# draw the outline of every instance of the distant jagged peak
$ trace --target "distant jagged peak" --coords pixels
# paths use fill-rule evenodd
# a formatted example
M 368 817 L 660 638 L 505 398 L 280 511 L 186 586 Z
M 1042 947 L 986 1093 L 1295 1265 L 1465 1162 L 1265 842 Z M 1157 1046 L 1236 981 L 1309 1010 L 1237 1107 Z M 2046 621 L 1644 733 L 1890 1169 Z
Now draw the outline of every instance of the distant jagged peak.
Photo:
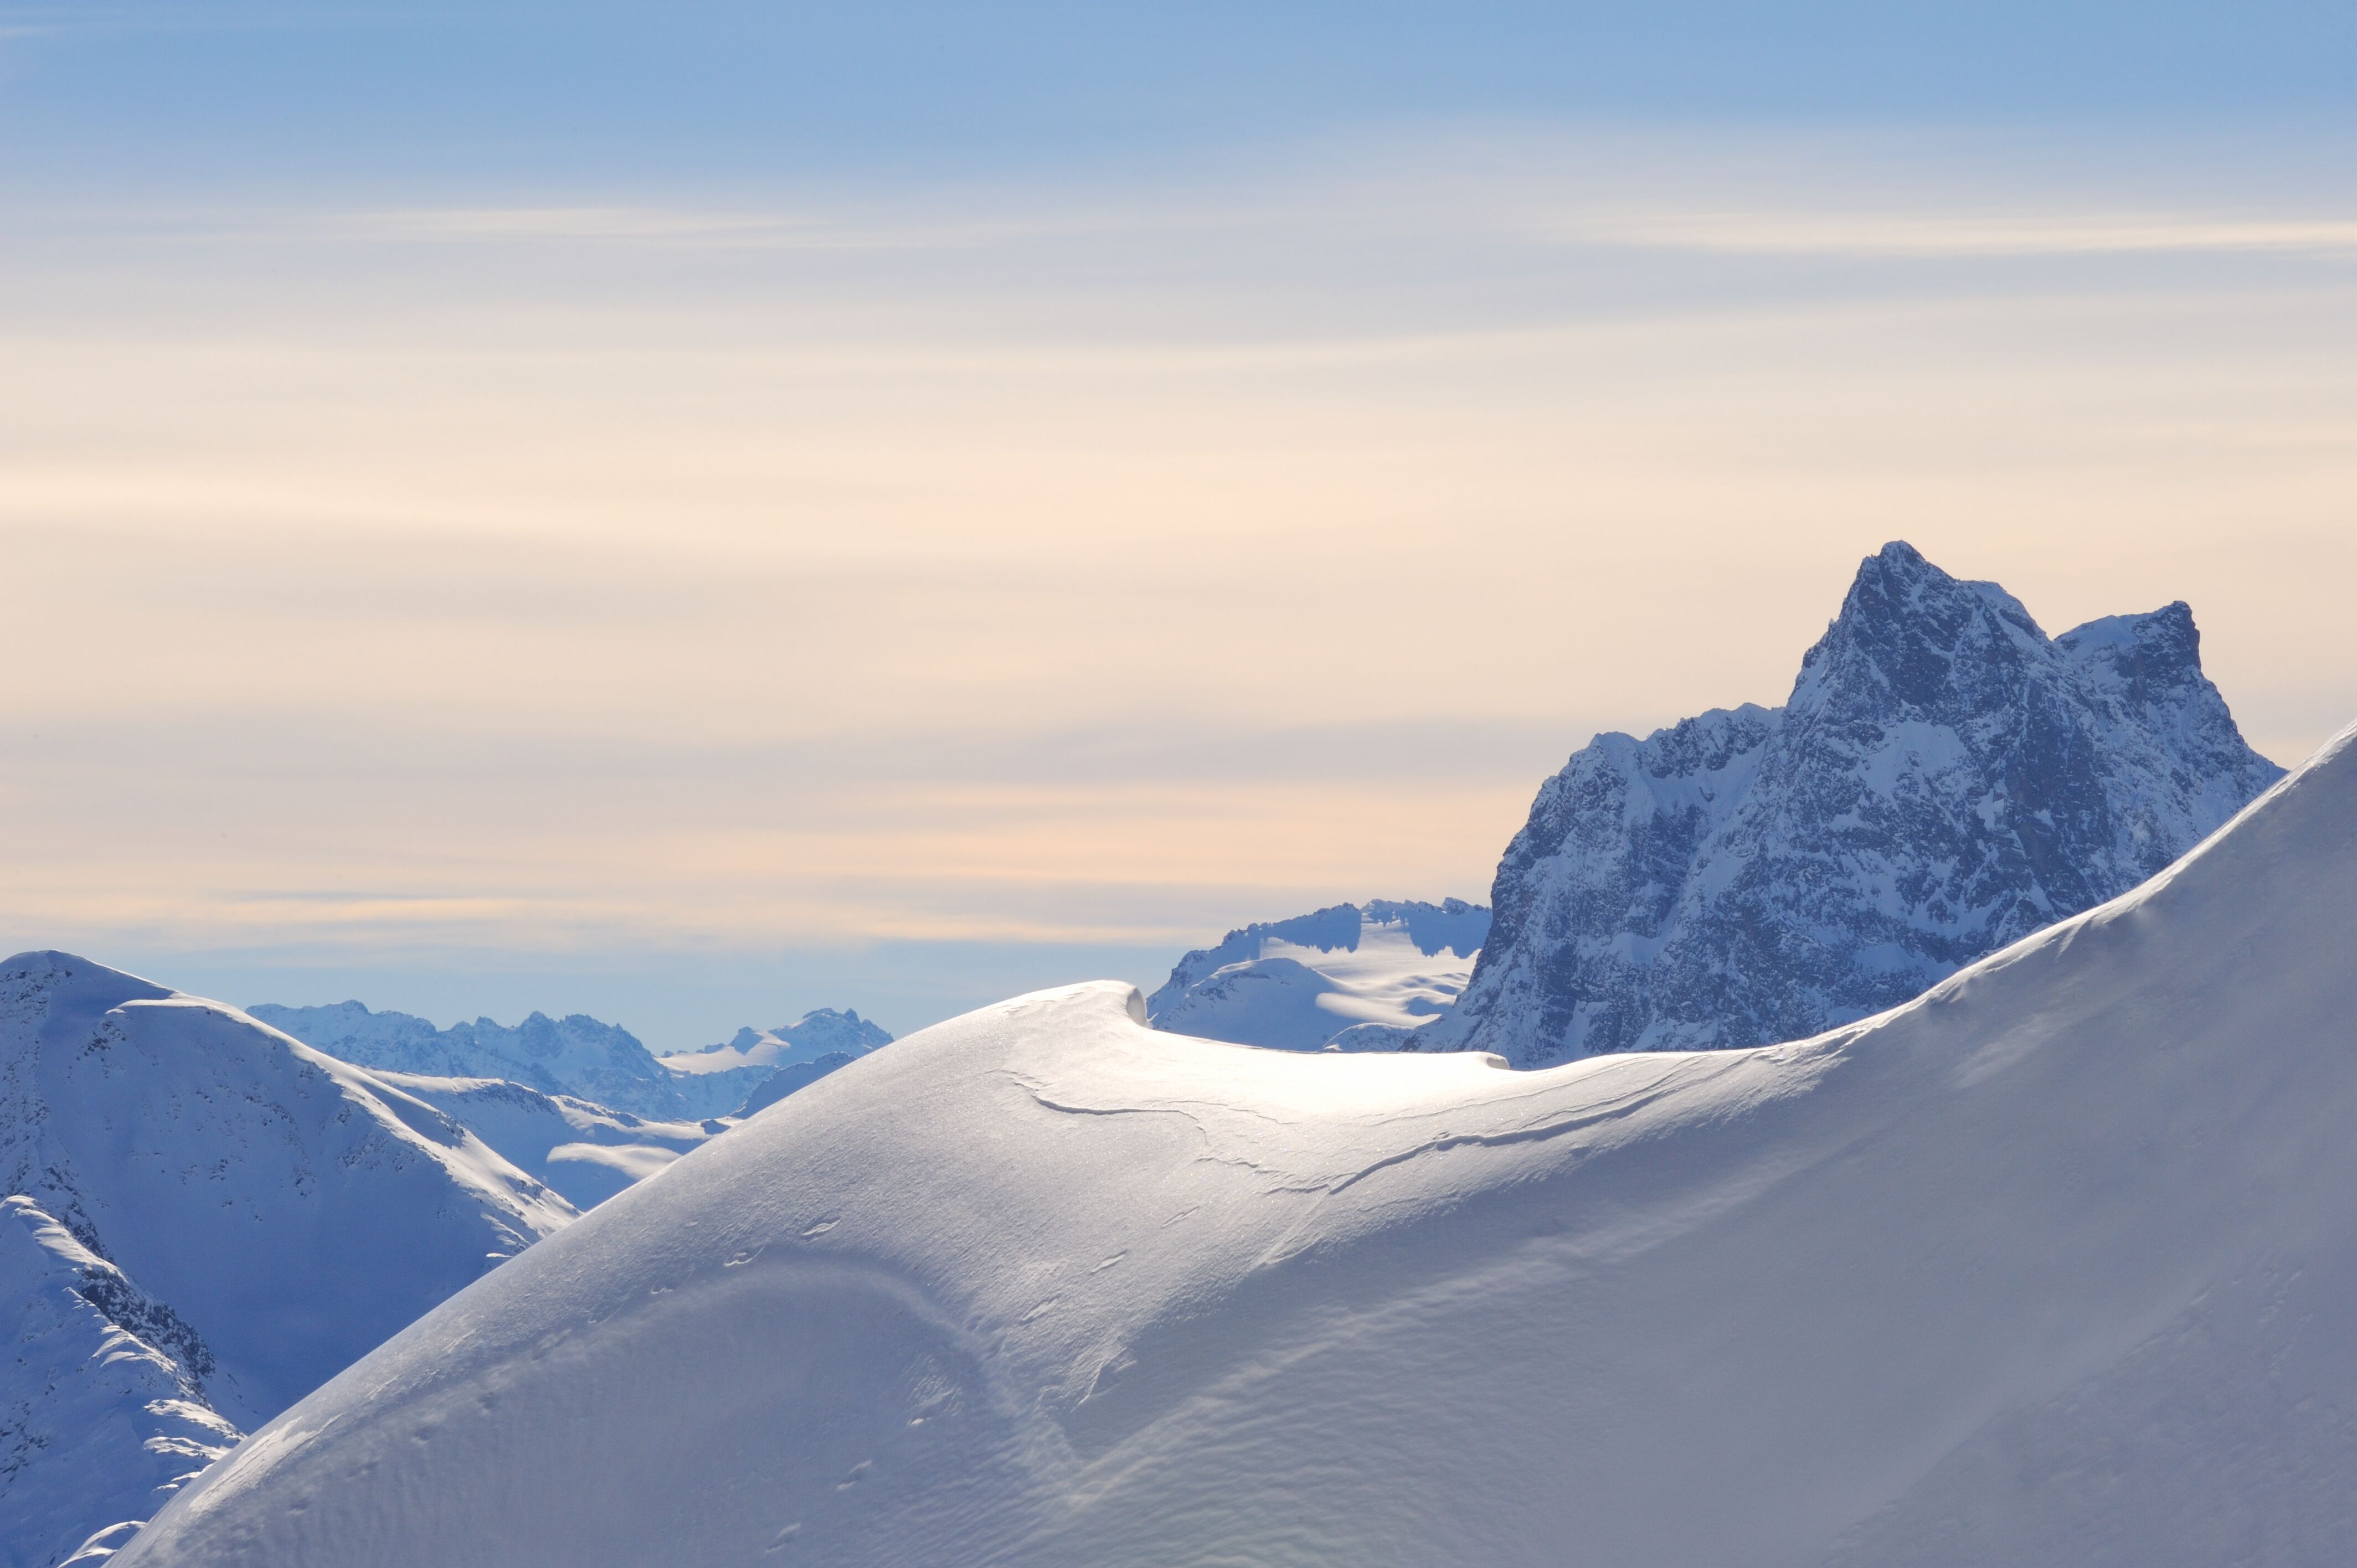
M 505 1079 L 549 1093 L 569 1094 L 645 1117 L 676 1120 L 690 1113 L 651 1052 L 629 1029 L 576 1012 L 556 1019 L 536 1009 L 512 1028 L 484 1016 L 440 1030 L 425 1018 L 395 1011 L 372 1011 L 356 1001 L 298 1008 L 259 1003 L 248 1009 L 253 1016 L 330 1055 L 364 1067 L 438 1077 Z
M 1449 896 L 1437 904 L 1418 900 L 1370 899 L 1361 904 L 1344 903 L 1321 908 L 1305 915 L 1254 923 L 1229 930 L 1217 945 L 1190 951 L 1180 962 L 1180 967 L 1217 956 L 1229 962 L 1244 956 L 1258 956 L 1262 946 L 1271 940 L 1323 952 L 1357 951 L 1367 926 L 1401 927 L 1421 952 L 1430 956 L 1448 950 L 1468 958 L 1479 948 L 1488 928 L 1489 908 Z
M 830 1069 L 892 1043 L 893 1034 L 852 1009 L 820 1008 L 808 1011 L 793 1022 L 766 1029 L 741 1026 L 729 1040 L 659 1058 L 661 1068 L 671 1076 L 675 1091 L 696 1115 L 710 1117 L 748 1114 Z
M 728 1055 L 743 1058 L 746 1063 L 756 1063 L 782 1053 L 814 1049 L 846 1050 L 857 1055 L 892 1042 L 893 1035 L 870 1020 L 862 1018 L 856 1009 L 820 1008 L 810 1010 L 792 1022 L 761 1029 L 748 1026 L 740 1027 L 729 1039 L 659 1058 L 673 1070 L 699 1070 L 693 1058 Z

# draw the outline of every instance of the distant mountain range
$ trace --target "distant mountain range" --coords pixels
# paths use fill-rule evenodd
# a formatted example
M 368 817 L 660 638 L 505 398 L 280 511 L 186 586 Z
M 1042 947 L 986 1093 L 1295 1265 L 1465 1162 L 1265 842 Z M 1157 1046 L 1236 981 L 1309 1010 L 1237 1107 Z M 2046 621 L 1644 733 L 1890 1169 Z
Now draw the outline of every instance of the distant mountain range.
M 853 1011 L 821 1009 L 805 1014 L 794 1023 L 764 1030 L 744 1027 L 729 1041 L 656 1058 L 691 1113 L 705 1116 L 748 1114 L 788 1092 L 821 1075 L 892 1041 L 892 1035 Z
M 742 1113 L 748 1099 L 781 1070 L 795 1069 L 797 1081 L 810 1080 L 810 1068 L 823 1058 L 851 1059 L 890 1041 L 893 1036 L 853 1011 L 816 1010 L 772 1029 L 741 1028 L 730 1041 L 657 1058 L 629 1030 L 581 1014 L 556 1019 L 536 1011 L 512 1028 L 486 1017 L 440 1029 L 423 1017 L 348 1003 L 302 1008 L 259 1003 L 247 1009 L 251 1015 L 337 1058 L 378 1070 L 438 1079 L 498 1080 L 654 1122 L 698 1122 Z
M 340 1059 L 369 1068 L 441 1078 L 504 1079 L 551 1094 L 573 1095 L 611 1109 L 656 1119 L 691 1120 L 691 1109 L 678 1092 L 673 1078 L 629 1030 L 578 1014 L 556 1020 L 536 1011 L 512 1028 L 486 1017 L 440 1029 L 425 1018 L 394 1011 L 374 1012 L 354 1000 L 328 1005 L 296 1007 L 258 1003 L 246 1009 L 251 1015 Z
M 2199 635 L 2186 605 L 2094 621 L 2052 639 L 1996 585 L 1953 579 L 1905 543 L 1892 543 L 1863 563 L 1835 621 L 1807 656 L 1785 706 L 1714 710 L 1644 738 L 1600 735 L 1541 789 L 1527 824 L 1505 851 L 1491 894 L 1496 925 L 1451 1015 L 1412 1037 L 1414 1048 L 1492 1051 L 1523 1068 L 1601 1052 L 1749 1046 L 1804 1037 L 1904 1003 L 1973 960 L 2133 887 L 2190 849 L 2284 773 L 2247 746 L 2199 660 Z
M 1294 1050 L 1389 1050 L 1445 1013 L 1468 981 L 1491 923 L 1489 910 L 1451 897 L 1440 904 L 1384 900 L 1332 906 L 1303 916 L 1231 930 L 1218 945 L 1187 953 L 1147 1003 L 1156 1028 L 1232 1042 Z

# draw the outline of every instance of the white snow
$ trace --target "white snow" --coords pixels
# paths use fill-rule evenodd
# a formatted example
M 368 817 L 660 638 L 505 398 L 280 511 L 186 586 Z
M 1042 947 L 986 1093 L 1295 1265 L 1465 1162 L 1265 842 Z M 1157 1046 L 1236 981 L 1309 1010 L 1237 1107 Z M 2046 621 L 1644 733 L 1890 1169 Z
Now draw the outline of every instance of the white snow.
M 721 1124 L 643 1119 L 569 1095 L 549 1094 L 508 1080 L 449 1078 L 372 1070 L 372 1078 L 432 1105 L 473 1133 L 504 1158 L 554 1190 L 576 1208 L 586 1210 L 708 1139 Z
M 190 1374 L 170 1353 L 109 1316 L 106 1303 L 124 1316 L 153 1316 L 155 1308 L 113 1264 L 97 1256 L 27 1197 L 0 1197 L 0 1340 L 9 1359 L 0 1368 L 0 1568 L 43 1568 L 71 1554 L 99 1528 L 147 1518 L 178 1487 L 235 1444 L 242 1434 L 208 1405 Z
M 1488 924 L 1487 911 L 1452 899 L 1447 906 L 1374 900 L 1363 906 L 1340 905 L 1292 919 L 1254 924 L 1230 933 L 1218 946 L 1188 953 L 1147 1004 L 1155 1027 L 1203 1037 L 1285 1049 L 1396 1050 L 1406 1035 L 1445 1014 L 1470 978 Z
M 673 1089 L 673 1079 L 630 1031 L 581 1014 L 555 1019 L 535 1011 L 512 1029 L 486 1017 L 438 1030 L 428 1019 L 397 1012 L 372 1012 L 355 1000 L 331 1005 L 297 1007 L 256 1003 L 249 1015 L 337 1058 L 373 1069 L 421 1075 L 505 1080 L 553 1094 L 571 1095 L 640 1116 L 664 1118 L 691 1114 Z
M 891 1042 L 893 1036 L 856 1012 L 823 1008 L 807 1013 L 794 1023 L 765 1030 L 741 1027 L 732 1040 L 656 1058 L 673 1079 L 675 1092 L 693 1114 L 712 1118 L 733 1114 L 784 1069 L 806 1069 L 798 1078 L 823 1076 L 823 1059 L 839 1057 L 857 1058 Z
M 1608 1056 L 1519 1074 L 1484 1057 L 1261 1051 L 1149 1030 L 1136 993 L 1107 983 L 1026 996 L 935 1027 L 843 1069 L 691 1154 L 458 1294 L 274 1423 L 175 1498 L 118 1559 L 122 1568 L 732 1563 L 1095 1566 L 1107 1563 L 1770 1565 L 2331 1563 L 2357 1560 L 2357 753 L 2346 735 L 2182 862 L 2132 894 L 2013 945 L 1890 1014 L 1807 1041 L 1743 1051 Z
M 189 1322 L 223 1365 L 214 1403 L 233 1419 L 272 1415 L 490 1265 L 573 1219 L 576 1211 L 434 1108 L 240 1013 L 64 953 L 23 953 L 0 967 L 0 1175 L 81 1235 L 98 1237 L 111 1261 Z

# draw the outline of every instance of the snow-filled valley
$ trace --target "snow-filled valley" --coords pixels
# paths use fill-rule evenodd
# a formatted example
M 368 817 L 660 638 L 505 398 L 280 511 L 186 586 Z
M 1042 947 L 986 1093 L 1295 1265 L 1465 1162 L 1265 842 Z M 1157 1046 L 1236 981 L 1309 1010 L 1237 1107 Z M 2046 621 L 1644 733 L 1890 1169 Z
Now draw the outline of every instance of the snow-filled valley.
M 124 1566 L 740 1563 L 1858 1564 L 2337 1563 L 2357 1554 L 2356 1468 L 2357 1187 L 2357 750 L 2344 735 L 2185 859 L 2126 895 L 2011 945 L 1893 1011 L 1812 1039 L 1737 1050 L 1599 1057 L 1522 1073 L 1486 1055 L 1265 1051 L 1152 1029 L 1129 986 L 1089 984 L 987 1007 L 857 1059 L 600 1206 L 432 1310 L 185 1486 L 116 1560 Z

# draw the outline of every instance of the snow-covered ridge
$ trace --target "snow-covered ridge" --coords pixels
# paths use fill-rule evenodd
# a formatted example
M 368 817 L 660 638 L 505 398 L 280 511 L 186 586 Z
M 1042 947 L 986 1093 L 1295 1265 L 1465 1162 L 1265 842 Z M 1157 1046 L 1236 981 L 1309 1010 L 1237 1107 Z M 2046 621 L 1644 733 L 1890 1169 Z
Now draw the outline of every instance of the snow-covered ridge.
M 567 1095 L 551 1095 L 505 1080 L 443 1078 L 378 1070 L 371 1076 L 442 1111 L 520 1168 L 584 1211 L 662 1167 L 724 1129 L 719 1122 L 665 1122 L 644 1119 Z
M 196 1447 L 275 1414 L 434 1305 L 576 1216 L 576 1209 L 428 1103 L 241 1014 L 66 953 L 28 952 L 0 961 L 0 1193 L 14 1193 L 0 1240 L 12 1257 L 0 1306 L 26 1326 L 16 1359 L 0 1362 L 0 1423 L 46 1433 L 31 1469 L 0 1470 L 0 1541 L 49 1540 L 130 1518 L 135 1499 L 157 1500 L 159 1462 L 191 1469 Z M 41 1477 L 40 1455 L 79 1455 L 70 1489 Z M 103 1321 L 79 1313 L 59 1290 L 70 1292 Z
M 95 1253 L 25 1196 L 0 1198 L 0 1343 L 8 1348 L 0 1370 L 0 1568 L 43 1568 L 62 1561 L 101 1529 L 146 1519 L 179 1487 L 236 1444 L 242 1434 L 208 1404 L 201 1379 L 213 1369 L 210 1352 L 169 1307 L 145 1295 L 114 1264 Z
M 1813 1039 L 1752 1050 L 1612 1056 L 1520 1073 L 1486 1056 L 1265 1052 L 1148 1030 L 1135 991 L 1106 984 L 1023 997 L 918 1034 L 829 1077 L 630 1190 L 449 1302 L 256 1436 L 177 1498 L 125 1553 L 122 1568 L 472 1563 L 578 1568 L 679 1561 L 942 1564 L 1561 1563 L 1784 1568 L 2094 1562 L 2204 1568 L 2223 1561 L 2343 1562 L 2357 1552 L 2357 1432 L 2340 1414 L 2357 1402 L 2357 1055 L 2345 1048 L 2357 1002 L 2357 753 L 2346 735 L 2165 876 L 1966 969 L 1902 1009 Z
M 1899 1004 L 1987 951 L 2135 886 L 2201 840 L 2282 773 L 2248 747 L 2199 661 L 2199 635 L 2186 605 L 2092 622 L 2052 639 L 1996 585 L 1955 580 L 1900 542 L 1864 561 L 1835 620 L 1806 657 L 1786 705 L 1711 711 L 1644 738 L 1602 734 L 1541 788 L 1529 820 L 1501 859 L 1492 894 L 1497 924 L 1458 1007 L 1408 1042 L 1414 1048 L 1495 1050 L 1523 1067 L 1600 1052 L 1750 1045 L 1808 1035 Z
M 1206 1037 L 1286 1049 L 1391 1049 L 1447 1010 L 1466 984 L 1491 925 L 1489 909 L 1450 897 L 1440 904 L 1386 900 L 1336 906 L 1290 919 L 1256 923 L 1230 932 L 1218 945 L 1186 954 L 1147 1003 L 1155 1027 Z

